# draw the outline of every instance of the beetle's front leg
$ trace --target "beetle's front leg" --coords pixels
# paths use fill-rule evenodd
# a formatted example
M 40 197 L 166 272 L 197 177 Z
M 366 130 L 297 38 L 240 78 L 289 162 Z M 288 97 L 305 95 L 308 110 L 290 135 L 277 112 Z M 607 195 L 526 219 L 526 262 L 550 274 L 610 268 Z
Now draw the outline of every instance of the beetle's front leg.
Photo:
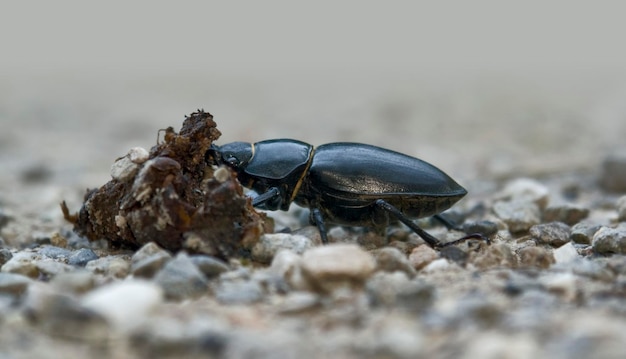
M 258 197 L 253 198 L 252 203 L 253 207 L 266 210 L 275 210 L 279 209 L 282 203 L 282 195 L 280 189 L 276 187 L 272 187 L 267 191 L 257 196 Z
M 315 224 L 319 231 L 321 238 L 323 244 L 327 244 L 328 242 L 327 234 L 325 224 L 322 213 L 321 212 L 318 208 L 312 208 L 311 211 L 311 221 Z

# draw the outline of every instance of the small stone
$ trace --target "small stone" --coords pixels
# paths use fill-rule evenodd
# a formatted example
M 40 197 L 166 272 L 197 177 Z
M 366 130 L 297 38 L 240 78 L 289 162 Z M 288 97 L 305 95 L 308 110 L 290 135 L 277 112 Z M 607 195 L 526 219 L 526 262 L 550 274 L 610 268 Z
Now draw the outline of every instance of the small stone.
M 299 235 L 295 235 L 283 233 L 276 233 L 272 234 L 264 234 L 254 246 L 251 253 L 251 258 L 259 262 L 269 264 L 272 260 L 275 254 L 281 249 L 288 249 L 298 254 L 303 254 L 306 250 L 314 247 L 313 242 L 309 238 Z
M 555 260 L 552 253 L 548 250 L 542 247 L 532 246 L 521 248 L 518 253 L 520 260 L 520 266 L 525 267 L 532 267 L 544 269 L 548 268 L 555 263 Z
M 223 261 L 215 257 L 210 256 L 206 255 L 190 255 L 191 260 L 200 270 L 206 277 L 210 279 L 217 277 L 221 274 L 230 270 L 229 266 Z
M 101 287 L 88 293 L 80 302 L 83 306 L 101 315 L 109 321 L 114 327 L 123 333 L 128 333 L 141 326 L 148 318 L 148 314 L 156 309 L 159 304 L 163 301 L 163 291 L 159 286 L 151 282 L 140 280 L 127 280 L 120 282 L 116 282 Z
M 40 328 L 49 335 L 54 338 L 70 339 L 93 345 L 99 344 L 108 339 L 110 329 L 106 319 L 94 311 L 81 305 L 78 299 L 66 293 L 57 291 L 52 287 L 36 281 L 28 290 L 24 305 L 27 309 L 29 316 L 33 320 L 40 324 Z
M 431 262 L 425 267 L 423 269 L 424 272 L 434 272 L 443 270 L 447 269 L 451 267 L 451 262 L 444 258 L 440 258 Z
M 589 213 L 589 209 L 582 207 L 569 204 L 565 205 L 550 207 L 546 208 L 543 214 L 543 222 L 562 222 L 566 224 L 571 226 L 577 224 L 582 220 L 588 217 Z
M 111 167 L 110 174 L 112 178 L 119 181 L 123 181 L 127 179 L 132 178 L 138 171 L 140 167 L 138 164 L 132 162 L 128 156 L 125 156 L 118 159 Z
M 72 252 L 70 250 L 50 245 L 44 245 L 39 249 L 38 253 L 41 255 L 54 259 L 63 259 L 67 260 L 70 256 Z
M 37 278 L 39 275 L 39 270 L 35 264 L 36 254 L 29 252 L 18 252 L 9 260 L 1 267 L 1 272 L 8 273 L 22 274 L 31 278 Z
M 65 263 L 56 261 L 51 259 L 44 259 L 35 261 L 40 276 L 44 276 L 46 278 L 50 278 L 62 273 L 67 273 L 73 271 L 74 267 Z
M 441 248 L 441 249 L 439 254 L 441 258 L 444 258 L 450 261 L 457 263 L 459 266 L 464 267 L 467 262 L 469 256 L 468 253 L 456 246 L 449 246 Z
M 309 290 L 309 283 L 302 277 L 301 267 L 302 257 L 289 250 L 282 249 L 275 255 L 270 267 L 270 271 L 283 278 L 288 285 L 293 289 L 298 290 Z
M 97 254 L 93 250 L 86 248 L 76 250 L 72 253 L 68 260 L 68 264 L 80 267 L 84 267 L 89 261 L 95 260 L 99 258 Z
M 216 290 L 215 294 L 216 298 L 220 303 L 233 305 L 238 304 L 249 304 L 261 301 L 263 298 L 263 290 L 258 282 L 254 281 L 245 281 L 243 282 L 226 282 L 221 284 Z
M 626 196 L 621 196 L 617 201 L 617 203 L 618 221 L 622 222 L 626 222 Z
M 155 254 L 163 253 L 164 252 L 170 254 L 154 242 L 149 242 L 143 246 L 132 255 L 131 259 L 131 263 L 134 264 L 152 256 Z
M 31 279 L 26 276 L 20 274 L 10 273 L 0 273 L 0 294 L 4 294 L 19 295 L 23 294 L 26 290 L 28 286 L 32 281 Z
M 606 157 L 602 166 L 602 172 L 599 180 L 600 184 L 605 190 L 613 192 L 621 192 L 626 191 L 626 152 L 616 152 Z
M 505 201 L 518 202 L 528 202 L 536 204 L 540 209 L 544 209 L 547 205 L 549 198 L 549 188 L 538 181 L 528 178 L 519 178 L 507 183 L 498 196 L 499 199 L 504 199 Z
M 279 309 L 280 314 L 301 314 L 313 310 L 317 309 L 320 305 L 320 297 L 314 293 L 302 291 L 296 291 L 288 293 L 280 304 Z
M 110 256 L 102 257 L 91 261 L 86 264 L 85 268 L 95 274 L 99 274 L 119 278 L 123 278 L 127 276 L 129 272 L 130 268 L 130 260 L 128 256 L 124 255 L 112 255 Z
M 51 280 L 50 284 L 62 292 L 68 292 L 76 294 L 86 293 L 95 287 L 95 280 L 94 276 L 91 272 L 84 270 L 77 270 L 77 271 L 65 273 L 61 273 L 57 275 Z
M 568 263 L 572 262 L 578 258 L 580 258 L 578 252 L 572 243 L 570 242 L 554 250 L 553 254 L 555 261 L 555 263 L 559 264 L 564 263 Z
M 149 152 L 145 149 L 141 147 L 134 147 L 129 150 L 129 151 L 127 155 L 131 162 L 138 164 L 141 164 L 147 161 L 149 157 Z
M 489 237 L 495 235 L 498 231 L 498 227 L 496 223 L 492 221 L 486 220 L 480 221 L 468 221 L 462 225 L 462 231 L 469 234 L 479 233 L 485 236 Z
M 411 264 L 416 270 L 420 270 L 427 266 L 431 262 L 439 258 L 439 253 L 429 246 L 424 244 L 417 247 L 413 249 L 408 259 Z
M 486 246 L 484 250 L 479 252 L 472 252 L 470 256 L 469 262 L 480 269 L 499 268 L 516 268 L 518 265 L 518 259 L 514 252 L 512 251 L 510 246 L 504 243 L 493 243 L 492 245 Z
M 172 258 L 170 254 L 153 242 L 149 242 L 142 247 L 131 257 L 131 272 L 134 276 L 144 278 L 152 278 L 159 270 L 163 268 L 168 261 Z
M 570 241 L 570 237 L 571 231 L 570 227 L 564 223 L 560 222 L 550 222 L 552 223 L 539 224 L 534 226 L 530 228 L 529 232 L 532 237 L 540 243 L 544 244 L 548 244 L 554 247 L 559 247 L 566 243 Z
M 539 282 L 549 291 L 563 296 L 567 300 L 571 301 L 575 299 L 577 290 L 577 284 L 576 275 L 569 272 L 563 273 L 553 273 L 545 274 L 539 278 Z
M 166 297 L 170 299 L 179 300 L 190 298 L 196 298 L 208 292 L 208 282 L 204 275 L 194 264 L 187 254 L 180 252 L 175 258 L 171 260 L 158 272 L 154 278 L 155 282 L 160 285 L 164 292 Z
M 626 254 L 626 226 L 621 225 L 615 228 L 602 227 L 594 234 L 592 244 L 593 249 L 596 253 L 607 254 L 613 253 L 620 254 Z
M 0 248 L 0 267 L 2 267 L 6 262 L 10 260 L 13 256 L 10 250 L 6 248 Z
M 590 260 L 584 257 L 584 259 L 580 257 L 570 264 L 573 273 L 577 275 L 587 277 L 592 279 L 597 280 L 603 281 L 607 283 L 614 283 L 616 274 L 606 263 L 601 263 L 596 260 Z
M 333 244 L 315 248 L 309 250 L 304 253 L 301 266 L 303 276 L 308 280 L 312 287 L 323 292 L 331 292 L 339 287 L 361 288 L 368 277 L 374 272 L 376 265 L 374 258 L 358 246 L 350 244 Z
M 57 232 L 58 233 L 54 233 L 51 237 L 51 243 L 52 245 L 57 247 L 66 248 L 68 245 L 68 239 L 59 233 Z
M 603 226 L 583 221 L 574 225 L 571 229 L 570 239 L 574 242 L 580 244 L 591 245 L 594 234 Z
M 520 233 L 528 231 L 531 227 L 540 223 L 540 211 L 538 206 L 532 202 L 524 200 L 515 200 L 511 201 L 500 201 L 495 203 L 493 207 L 493 211 L 500 219 L 506 223 L 511 233 Z
M 160 254 L 155 254 L 131 265 L 131 272 L 135 277 L 144 278 L 152 278 L 160 270 L 164 267 L 169 260 L 171 260 L 171 255 L 168 253 L 158 253 Z
M 370 252 L 376 260 L 376 270 L 389 272 L 400 271 L 405 273 L 409 278 L 413 278 L 416 274 L 416 272 L 406 255 L 401 252 L 398 249 L 390 247 L 386 247 Z

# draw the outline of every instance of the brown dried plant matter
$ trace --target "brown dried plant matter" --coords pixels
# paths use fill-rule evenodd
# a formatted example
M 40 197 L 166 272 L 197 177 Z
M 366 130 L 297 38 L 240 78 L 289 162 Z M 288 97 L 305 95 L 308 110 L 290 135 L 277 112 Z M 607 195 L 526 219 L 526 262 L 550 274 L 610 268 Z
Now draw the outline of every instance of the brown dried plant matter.
M 254 211 L 249 200 L 243 193 L 243 189 L 232 171 L 222 168 L 216 170 L 207 162 L 206 153 L 212 142 L 218 139 L 221 134 L 217 129 L 212 114 L 199 110 L 186 117 L 178 134 L 171 127 L 165 130 L 164 140 L 152 148 L 146 160 L 132 162 L 127 159 L 125 171 L 98 189 L 87 191 L 83 205 L 78 214 L 70 214 L 65 202 L 61 204 L 65 219 L 73 223 L 75 232 L 92 240 L 106 239 L 112 247 L 137 248 L 152 241 L 171 251 L 186 250 L 190 252 L 211 254 L 224 258 L 235 256 L 245 256 L 264 230 L 265 216 Z M 125 160 L 124 156 L 117 161 Z

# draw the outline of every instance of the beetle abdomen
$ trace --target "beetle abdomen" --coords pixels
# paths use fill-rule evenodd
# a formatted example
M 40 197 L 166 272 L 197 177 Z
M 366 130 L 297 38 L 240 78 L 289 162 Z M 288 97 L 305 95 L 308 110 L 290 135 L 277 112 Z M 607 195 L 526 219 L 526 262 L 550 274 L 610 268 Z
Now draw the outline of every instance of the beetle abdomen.
M 385 197 L 396 194 L 432 197 L 462 197 L 467 193 L 465 189 L 436 167 L 422 160 L 393 151 L 370 145 L 354 143 L 332 143 L 318 147 L 309 170 L 310 182 L 325 192 L 348 193 L 355 195 L 375 196 L 380 195 Z

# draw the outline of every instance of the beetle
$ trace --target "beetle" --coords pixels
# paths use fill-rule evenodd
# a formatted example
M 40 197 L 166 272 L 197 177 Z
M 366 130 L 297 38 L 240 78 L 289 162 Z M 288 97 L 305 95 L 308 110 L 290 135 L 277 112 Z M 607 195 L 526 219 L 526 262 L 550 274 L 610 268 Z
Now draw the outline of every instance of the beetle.
M 218 164 L 224 164 L 233 169 L 242 185 L 259 193 L 252 201 L 253 207 L 266 210 L 287 210 L 292 202 L 310 209 L 310 221 L 318 227 L 323 243 L 328 243 L 326 221 L 342 225 L 371 227 L 382 232 L 390 222 L 401 221 L 433 247 L 437 249 L 473 238 L 488 240 L 480 234 L 472 234 L 455 241 L 443 243 L 419 227 L 411 218 L 435 216 L 450 228 L 451 224 L 438 215 L 449 208 L 468 193 L 465 189 L 437 167 L 419 159 L 394 151 L 371 145 L 348 142 L 329 143 L 316 147 L 301 141 L 290 139 L 274 139 L 254 143 L 234 142 L 219 146 L 213 145 L 206 155 Z

